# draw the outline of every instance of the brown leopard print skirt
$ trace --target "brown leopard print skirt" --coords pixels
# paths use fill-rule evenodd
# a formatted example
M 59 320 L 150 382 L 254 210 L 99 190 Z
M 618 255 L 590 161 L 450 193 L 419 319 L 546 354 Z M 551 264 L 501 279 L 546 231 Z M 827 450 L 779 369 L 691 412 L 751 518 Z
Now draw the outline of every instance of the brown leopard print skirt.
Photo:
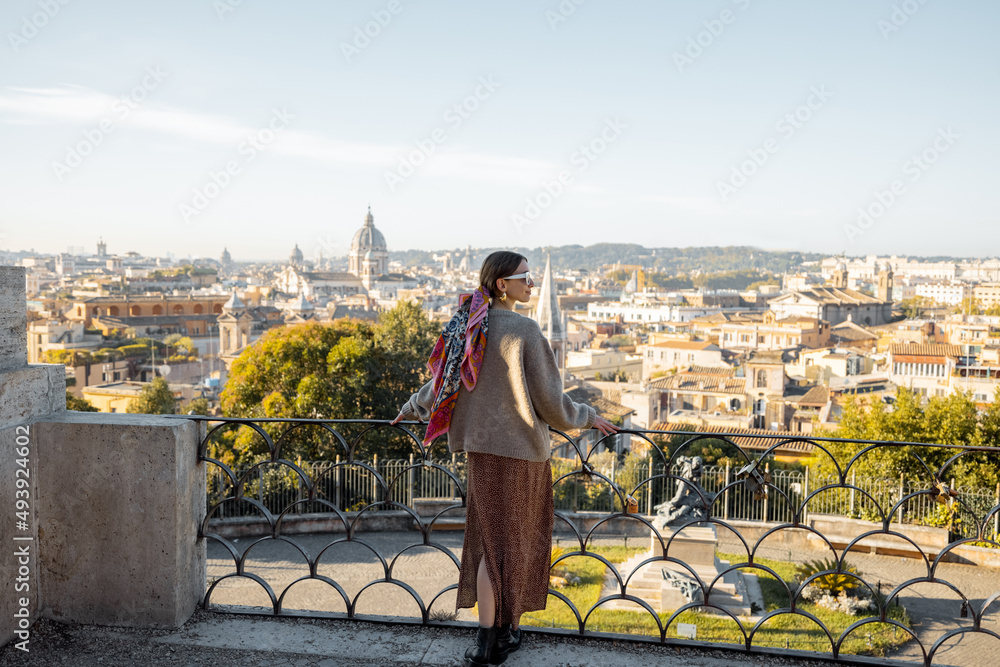
M 547 601 L 554 515 L 551 468 L 548 461 L 534 462 L 488 454 L 468 452 L 467 457 L 467 514 L 457 598 L 457 608 L 471 608 L 477 601 L 476 583 L 479 561 L 484 557 L 497 604 L 496 625 L 517 621 L 522 613 L 544 609 Z

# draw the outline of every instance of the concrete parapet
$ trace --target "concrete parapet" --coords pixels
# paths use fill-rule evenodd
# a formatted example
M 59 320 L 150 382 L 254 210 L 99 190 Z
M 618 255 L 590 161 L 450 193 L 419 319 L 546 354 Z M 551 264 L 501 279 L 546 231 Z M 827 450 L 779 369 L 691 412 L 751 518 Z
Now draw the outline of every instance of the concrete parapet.
M 66 410 L 66 394 L 65 371 L 63 365 L 43 364 L 27 366 L 16 369 L 0 371 L 0 424 L 4 425 L 25 423 L 43 416 Z
M 38 616 L 39 580 L 36 513 L 37 503 L 37 471 L 33 433 L 29 425 L 19 424 L 0 429 L 0 508 L 0 533 L 4 538 L 2 555 L 0 559 L 0 581 L 4 582 L 4 593 L 0 598 L 0 645 L 13 641 L 20 643 L 31 638 L 27 629 Z M 0 372 L 0 378 L 7 374 Z
M 24 267 L 0 266 L 0 370 L 5 370 L 27 366 L 27 309 L 25 289 L 25 271 Z
M 198 423 L 185 420 L 145 415 L 66 412 L 33 426 L 38 459 L 38 539 L 40 559 L 41 614 L 59 621 L 126 626 L 179 626 L 188 619 L 203 596 L 206 577 L 205 543 L 196 538 L 205 510 L 205 467 L 197 462 Z
M 0 500 L 3 510 L 0 514 L 0 532 L 7 540 L 0 557 L 0 581 L 11 583 L 0 598 L 0 645 L 15 640 L 26 647 L 29 633 L 27 628 L 39 615 L 39 556 L 36 521 L 39 505 L 36 435 L 32 420 L 65 412 L 65 371 L 61 365 L 27 365 L 25 271 L 23 267 L 0 266 Z
M 345 512 L 347 525 L 354 525 L 356 531 L 362 533 L 371 532 L 416 530 L 412 514 L 403 510 L 370 511 L 362 514 L 358 521 L 358 512 Z M 227 539 L 270 536 L 273 529 L 265 519 L 257 517 L 241 517 L 237 518 L 210 519 L 207 532 Z M 288 535 L 327 533 L 345 533 L 345 523 L 333 514 L 287 515 L 282 521 L 280 535 Z

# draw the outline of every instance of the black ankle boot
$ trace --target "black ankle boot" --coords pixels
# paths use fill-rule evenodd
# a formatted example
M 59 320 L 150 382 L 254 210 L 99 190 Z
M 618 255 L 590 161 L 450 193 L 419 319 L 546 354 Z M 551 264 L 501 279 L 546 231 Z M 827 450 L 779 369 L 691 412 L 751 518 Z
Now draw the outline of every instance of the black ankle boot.
M 495 648 L 497 635 L 495 627 L 485 628 L 481 626 L 478 627 L 474 646 L 470 647 L 466 652 L 465 657 L 469 664 L 477 666 L 489 665 L 491 654 Z
M 506 660 L 510 653 L 514 652 L 520 648 L 522 635 L 520 628 L 514 630 L 510 624 L 504 624 L 497 632 L 496 646 L 491 656 L 490 662 L 494 665 L 502 664 Z

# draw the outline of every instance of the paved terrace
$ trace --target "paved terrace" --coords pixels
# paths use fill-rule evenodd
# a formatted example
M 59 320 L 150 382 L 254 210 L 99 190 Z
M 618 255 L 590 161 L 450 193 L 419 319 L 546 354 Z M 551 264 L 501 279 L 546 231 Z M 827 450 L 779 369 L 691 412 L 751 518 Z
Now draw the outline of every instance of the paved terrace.
M 7 667 L 175 667 L 201 665 L 220 667 L 286 666 L 291 667 L 335 667 L 414 666 L 457 667 L 464 664 L 463 653 L 471 643 L 472 631 L 465 627 L 426 627 L 321 619 L 251 617 L 198 610 L 190 620 L 177 630 L 145 630 L 79 625 L 64 625 L 45 620 L 35 624 L 28 655 L 9 645 L 0 651 L 0 665 Z M 646 667 L 653 665 L 673 666 L 726 667 L 730 665 L 826 667 L 832 663 L 793 656 L 783 657 L 687 647 L 660 646 L 532 632 L 526 634 L 524 647 L 503 664 L 513 667 Z

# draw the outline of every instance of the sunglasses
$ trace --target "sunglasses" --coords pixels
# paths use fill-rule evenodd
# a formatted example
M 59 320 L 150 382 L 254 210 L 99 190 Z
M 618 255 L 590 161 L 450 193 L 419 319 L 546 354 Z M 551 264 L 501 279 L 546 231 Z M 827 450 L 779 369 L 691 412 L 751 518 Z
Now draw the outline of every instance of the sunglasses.
M 526 283 L 533 284 L 533 282 L 530 271 L 525 272 L 509 276 L 504 278 L 504 280 L 524 279 Z

